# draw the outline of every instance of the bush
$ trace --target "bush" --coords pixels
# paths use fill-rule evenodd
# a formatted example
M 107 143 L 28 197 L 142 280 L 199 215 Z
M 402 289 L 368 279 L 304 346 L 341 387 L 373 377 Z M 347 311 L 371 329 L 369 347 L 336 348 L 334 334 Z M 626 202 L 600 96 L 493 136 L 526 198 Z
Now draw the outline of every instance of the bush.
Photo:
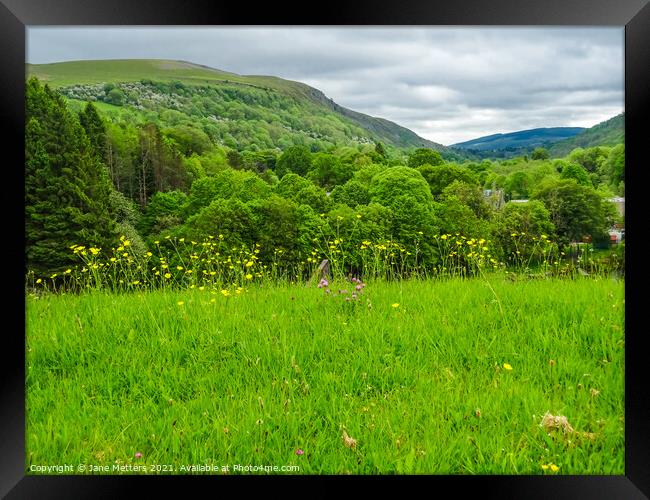
M 541 201 L 532 200 L 526 203 L 507 203 L 494 220 L 492 228 L 493 241 L 495 242 L 500 258 L 511 264 L 517 264 L 523 262 L 539 262 L 549 249 L 547 244 L 555 239 L 555 228 L 551 220 L 550 213 Z
M 118 88 L 114 88 L 107 93 L 105 98 L 105 102 L 118 106 L 122 106 L 125 102 L 126 96 L 122 90 Z
M 470 184 L 478 184 L 477 180 L 472 171 L 465 167 L 461 167 L 454 164 L 446 164 L 434 166 L 426 164 L 418 167 L 418 170 L 429 185 L 431 193 L 434 197 L 438 197 L 443 193 L 444 189 L 455 181 L 461 181 Z
M 352 179 L 347 182 L 343 185 L 336 186 L 331 193 L 332 202 L 345 204 L 354 209 L 358 205 L 367 205 L 370 201 L 370 193 L 367 186 L 356 180 Z
M 428 184 L 419 171 L 408 167 L 393 167 L 382 171 L 375 175 L 372 179 L 369 190 L 372 201 L 390 207 L 395 208 L 403 200 L 402 196 L 406 195 L 417 203 L 431 206 L 432 200 L 431 191 Z

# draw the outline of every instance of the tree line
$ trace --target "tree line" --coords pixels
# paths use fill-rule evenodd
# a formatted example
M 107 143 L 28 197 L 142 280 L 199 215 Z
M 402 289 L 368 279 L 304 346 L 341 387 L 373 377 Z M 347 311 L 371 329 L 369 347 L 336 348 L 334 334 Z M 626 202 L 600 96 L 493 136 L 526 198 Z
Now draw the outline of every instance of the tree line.
M 365 241 L 394 241 L 409 249 L 407 258 L 434 265 L 439 257 L 434 240 L 441 234 L 455 234 L 494 241 L 494 256 L 506 262 L 527 248 L 517 244 L 515 235 L 524 234 L 552 239 L 562 245 L 588 237 L 606 242 L 608 228 L 617 218 L 613 205 L 604 199 L 615 194 L 624 194 L 624 146 L 577 149 L 561 160 L 552 160 L 540 150 L 531 158 L 461 163 L 445 161 L 439 152 L 425 148 L 406 150 L 385 147 L 382 143 L 342 146 L 330 145 L 319 151 L 298 143 L 279 149 L 240 150 L 214 143 L 200 127 L 157 121 L 135 122 L 115 116 L 107 120 L 90 101 L 78 112 L 71 111 L 62 95 L 33 78 L 27 82 L 25 163 L 26 199 L 26 255 L 28 269 L 44 274 L 63 270 L 75 262 L 69 247 L 80 244 L 106 249 L 114 248 L 120 235 L 127 236 L 135 252 L 146 252 L 170 238 L 200 239 L 219 236 L 233 245 L 260 245 L 260 260 L 276 258 L 279 251 L 287 265 L 312 255 L 315 242 L 339 240 L 357 252 Z M 528 203 L 508 203 L 498 209 L 485 194 L 485 189 L 503 193 L 506 199 L 527 198 Z

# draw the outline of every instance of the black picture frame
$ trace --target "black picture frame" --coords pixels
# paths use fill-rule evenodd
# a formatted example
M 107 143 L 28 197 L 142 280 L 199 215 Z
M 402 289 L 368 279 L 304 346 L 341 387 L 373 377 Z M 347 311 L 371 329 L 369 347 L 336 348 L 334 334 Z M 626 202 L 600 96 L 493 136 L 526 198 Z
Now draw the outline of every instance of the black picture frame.
M 5 316 L 14 320 L 4 324 L 0 385 L 0 495 L 10 498 L 119 498 L 132 496 L 138 488 L 145 487 L 149 497 L 160 491 L 170 494 L 184 494 L 189 484 L 206 486 L 219 495 L 224 486 L 242 488 L 245 479 L 253 479 L 258 486 L 267 487 L 281 479 L 286 495 L 310 495 L 323 492 L 332 479 L 337 486 L 347 488 L 349 478 L 320 478 L 318 490 L 295 485 L 296 478 L 221 476 L 217 477 L 51 476 L 25 476 L 24 247 L 19 235 L 24 235 L 23 217 L 24 177 L 20 165 L 24 165 L 25 26 L 42 25 L 457 25 L 550 25 L 579 26 L 590 25 L 625 26 L 625 97 L 626 163 L 632 166 L 632 179 L 626 179 L 626 258 L 633 271 L 626 274 L 625 476 L 401 476 L 395 482 L 377 478 L 384 492 L 395 483 L 401 492 L 415 479 L 428 482 L 426 491 L 435 493 L 452 488 L 454 496 L 470 494 L 502 498 L 628 498 L 650 498 L 650 396 L 648 388 L 641 316 L 641 296 L 633 291 L 643 289 L 645 274 L 639 258 L 644 230 L 641 224 L 641 191 L 640 172 L 647 167 L 643 160 L 642 123 L 650 98 L 650 7 L 647 0 L 458 0 L 442 3 L 411 0 L 379 3 L 363 0 L 350 3 L 313 4 L 310 12 L 305 5 L 284 9 L 272 2 L 253 6 L 245 3 L 175 0 L 59 0 L 0 0 L 0 61 L 0 119 L 4 127 L 2 154 L 5 178 L 10 182 L 3 186 L 5 222 L 16 222 L 15 233 L 4 238 L 4 246 L 9 252 L 3 271 L 15 287 L 15 296 Z

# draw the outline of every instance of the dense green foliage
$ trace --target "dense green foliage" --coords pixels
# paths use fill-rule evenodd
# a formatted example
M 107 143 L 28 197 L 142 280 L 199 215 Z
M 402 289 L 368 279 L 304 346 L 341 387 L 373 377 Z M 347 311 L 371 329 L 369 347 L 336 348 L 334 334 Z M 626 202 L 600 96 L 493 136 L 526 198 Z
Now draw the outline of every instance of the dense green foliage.
M 421 166 L 426 164 L 432 166 L 440 165 L 444 162 L 442 157 L 439 152 L 429 149 L 423 148 L 419 148 L 410 155 L 408 162 L 408 166 L 412 168 L 417 168 Z
M 531 255 L 531 249 L 515 247 L 507 234 L 525 232 L 563 245 L 589 237 L 602 240 L 615 219 L 611 204 L 603 199 L 624 192 L 624 146 L 577 149 L 561 160 L 550 160 L 542 149 L 531 160 L 524 157 L 498 161 L 450 163 L 438 151 L 422 148 L 403 150 L 387 147 L 380 142 L 333 144 L 282 142 L 291 132 L 279 132 L 275 140 L 243 146 L 240 142 L 221 141 L 219 133 L 203 125 L 186 106 L 222 106 L 226 113 L 237 113 L 238 103 L 248 103 L 268 111 L 275 94 L 269 91 L 232 89 L 148 80 L 123 86 L 118 81 L 94 85 L 93 90 L 105 96 L 71 114 L 60 94 L 32 78 L 27 92 L 27 252 L 29 268 L 45 278 L 48 273 L 63 273 L 75 262 L 68 247 L 81 244 L 107 255 L 119 244 L 117 236 L 124 235 L 140 255 L 169 245 L 168 238 L 202 241 L 220 234 L 231 245 L 258 246 L 261 262 L 305 273 L 322 259 L 339 255 L 340 272 L 368 272 L 369 259 L 363 253 L 373 245 L 394 244 L 401 254 L 398 269 L 429 273 L 445 267 L 436 237 L 446 234 L 493 241 L 490 257 L 509 265 L 521 263 L 521 255 Z M 120 113 L 105 111 L 107 95 L 122 86 L 126 90 Z M 502 208 L 497 202 L 499 192 L 505 200 L 534 197 L 540 204 Z M 162 109 L 158 103 L 166 98 L 179 109 Z M 256 122 L 244 109 L 241 120 Z M 143 98 L 142 88 L 148 89 L 150 103 Z
M 111 213 L 109 198 L 112 188 L 105 169 L 98 159 L 102 152 L 96 150 L 86 134 L 78 119 L 69 112 L 62 97 L 47 87 L 42 87 L 36 79 L 29 79 L 26 90 L 25 207 L 26 253 L 29 268 L 42 273 L 67 267 L 74 261 L 67 248 L 80 240 L 95 246 L 109 246 L 114 236 L 115 219 Z M 91 110 L 84 118 L 93 114 Z
M 549 211 L 551 220 L 555 227 L 558 240 L 564 243 L 579 240 L 586 235 L 590 235 L 595 238 L 603 238 L 603 234 L 613 221 L 614 217 L 614 206 L 604 203 L 599 195 L 591 187 L 581 185 L 573 179 L 564 179 L 562 180 L 550 180 L 542 183 L 534 194 L 534 198 L 542 201 Z

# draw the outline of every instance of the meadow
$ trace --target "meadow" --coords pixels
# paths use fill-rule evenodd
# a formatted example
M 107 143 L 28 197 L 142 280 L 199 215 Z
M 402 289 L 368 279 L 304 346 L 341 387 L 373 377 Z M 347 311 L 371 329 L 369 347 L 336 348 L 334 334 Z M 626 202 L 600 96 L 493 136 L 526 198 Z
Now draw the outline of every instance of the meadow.
M 281 284 L 249 282 L 226 293 L 210 288 L 169 288 L 123 293 L 96 289 L 80 294 L 28 294 L 26 315 L 27 466 L 47 464 L 86 464 L 85 473 L 181 474 L 185 473 L 384 474 L 624 474 L 624 280 L 605 276 L 534 279 L 495 271 L 471 278 L 347 281 L 340 277 L 329 283 Z M 232 469 L 235 464 L 246 466 L 299 466 L 298 470 Z M 231 465 L 229 472 L 209 470 L 209 466 Z
M 142 61 L 75 62 L 27 67 L 31 75 L 26 87 L 25 174 L 26 262 L 26 473 L 151 474 L 220 473 L 380 474 L 624 474 L 624 244 L 610 245 L 609 229 L 624 226 L 624 218 L 608 199 L 624 192 L 624 146 L 577 148 L 564 158 L 553 158 L 541 147 L 518 159 L 476 162 L 397 125 L 341 108 L 314 87 L 270 77 L 238 76 L 182 62 Z

